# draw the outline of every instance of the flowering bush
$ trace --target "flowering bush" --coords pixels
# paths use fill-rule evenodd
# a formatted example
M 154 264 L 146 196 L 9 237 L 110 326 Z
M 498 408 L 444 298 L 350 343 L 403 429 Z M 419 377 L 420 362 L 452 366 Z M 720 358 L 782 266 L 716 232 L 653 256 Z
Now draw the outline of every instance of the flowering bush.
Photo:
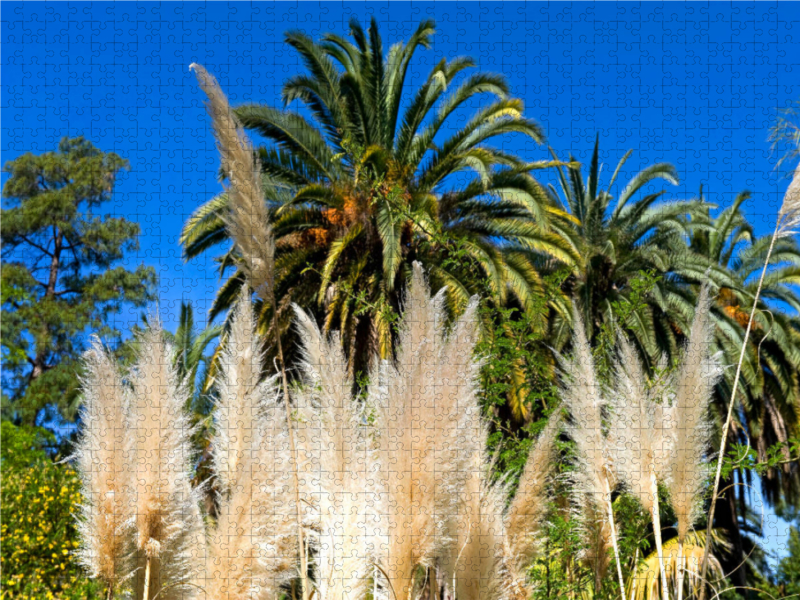
M 43 447 L 53 439 L 43 430 L 19 427 L 7 422 L 2 422 L 2 525 L 0 525 L 2 572 L 0 580 L 4 596 L 10 598 L 90 598 L 98 588 L 97 584 L 85 578 L 74 553 L 78 546 L 74 514 L 81 500 L 79 478 L 71 466 L 55 464 Z

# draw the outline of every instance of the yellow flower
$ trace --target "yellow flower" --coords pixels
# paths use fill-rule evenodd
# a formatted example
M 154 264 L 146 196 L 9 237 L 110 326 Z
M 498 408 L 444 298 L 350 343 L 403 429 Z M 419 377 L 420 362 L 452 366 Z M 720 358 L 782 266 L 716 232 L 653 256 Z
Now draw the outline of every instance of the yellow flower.
M 69 553 L 70 552 L 66 549 L 65 549 L 61 551 L 63 555 L 68 555 Z

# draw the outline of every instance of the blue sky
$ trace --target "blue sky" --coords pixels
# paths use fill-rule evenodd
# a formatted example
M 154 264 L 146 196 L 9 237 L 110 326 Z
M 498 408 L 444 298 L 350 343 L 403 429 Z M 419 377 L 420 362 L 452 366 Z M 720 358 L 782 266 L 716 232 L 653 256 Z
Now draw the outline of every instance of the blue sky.
M 561 155 L 587 162 L 598 131 L 607 177 L 628 148 L 635 150 L 618 182 L 650 163 L 666 161 L 676 165 L 682 184 L 668 190 L 668 198 L 692 198 L 703 184 L 708 200 L 725 207 L 744 188 L 754 193 L 746 208 L 760 235 L 769 232 L 788 180 L 774 170 L 775 159 L 766 140 L 778 108 L 800 99 L 800 3 L 465 3 L 461 2 L 289 3 L 98 3 L 2 2 L 2 163 L 25 153 L 52 151 L 62 136 L 84 135 L 103 150 L 116 152 L 131 162 L 105 211 L 137 220 L 142 226 L 141 250 L 127 261 L 155 266 L 160 278 L 160 308 L 168 327 L 174 327 L 181 301 L 191 301 L 201 322 L 219 284 L 211 257 L 184 263 L 177 235 L 190 212 L 222 190 L 216 178 L 218 162 L 201 94 L 187 65 L 199 61 L 217 76 L 234 104 L 253 101 L 278 105 L 281 82 L 301 69 L 296 57 L 282 42 L 284 30 L 297 28 L 315 36 L 330 31 L 346 35 L 353 14 L 365 23 L 373 14 L 380 23 L 385 46 L 407 38 L 422 18 L 434 18 L 438 28 L 432 49 L 419 52 L 409 83 L 413 88 L 441 57 L 472 55 L 481 69 L 506 74 L 514 95 L 525 100 L 526 114 L 544 126 L 549 144 Z M 506 147 L 531 160 L 548 158 L 546 148 L 511 138 Z M 139 315 L 119 315 L 119 328 L 126 329 Z

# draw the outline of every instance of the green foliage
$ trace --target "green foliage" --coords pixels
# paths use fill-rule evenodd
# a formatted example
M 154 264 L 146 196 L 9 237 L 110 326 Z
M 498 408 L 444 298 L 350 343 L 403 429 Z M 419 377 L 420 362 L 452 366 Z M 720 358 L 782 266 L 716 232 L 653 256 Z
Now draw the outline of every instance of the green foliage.
M 629 290 L 626 296 L 622 296 L 610 302 L 611 310 L 615 320 L 602 323 L 593 348 L 597 373 L 601 381 L 608 381 L 611 376 L 612 360 L 612 353 L 616 343 L 617 330 L 628 331 L 637 329 L 636 317 L 646 308 L 649 295 L 655 287 L 659 278 L 654 271 L 640 271 L 628 281 Z
M 97 209 L 111 198 L 116 177 L 128 164 L 117 155 L 100 151 L 81 137 L 61 140 L 57 151 L 38 155 L 28 153 L 6 164 L 3 170 L 11 175 L 3 187 L 4 207 L 2 211 L 2 315 L 3 387 L 10 395 L 3 405 L 3 415 L 32 425 L 46 408 L 53 409 L 53 417 L 72 419 L 76 406 L 78 358 L 84 346 L 84 335 L 87 330 L 107 338 L 119 339 L 120 332 L 110 325 L 109 317 L 120 312 L 125 305 L 141 306 L 153 298 L 155 270 L 142 266 L 132 271 L 117 264 L 129 252 L 138 249 L 139 226 L 123 218 L 97 215 Z
M 777 580 L 778 584 L 781 588 L 779 592 L 784 596 L 791 595 L 800 595 L 800 530 L 797 526 L 793 526 L 790 530 L 787 546 L 788 555 L 781 560 L 777 569 Z
M 3 481 L 0 530 L 2 555 L 2 574 L 0 581 L 5 596 L 11 598 L 62 599 L 89 598 L 101 591 L 100 585 L 86 578 L 75 557 L 75 552 L 79 545 L 75 524 L 75 513 L 81 500 L 79 478 L 71 466 L 55 464 L 44 448 L 55 441 L 51 433 L 39 428 L 16 426 L 6 421 L 1 423 L 2 447 L 0 458 Z
M 546 343 L 546 336 L 549 313 L 548 298 L 557 293 L 569 273 L 563 270 L 543 278 L 546 293 L 535 298 L 535 305 L 528 311 L 503 306 L 489 300 L 482 302 L 479 312 L 482 328 L 481 337 L 476 345 L 476 354 L 482 358 L 480 400 L 485 414 L 491 418 L 492 426 L 488 440 L 489 452 L 496 456 L 494 468 L 509 478 L 509 482 L 515 482 L 521 473 L 533 441 L 545 425 L 551 413 L 558 405 L 557 391 L 552 354 Z
M 769 447 L 764 457 L 760 458 L 758 452 L 751 446 L 743 444 L 733 444 L 729 449 L 723 461 L 722 474 L 723 479 L 729 478 L 736 469 L 745 469 L 763 475 L 769 470 L 781 465 L 797 463 L 800 459 L 800 437 L 795 437 L 783 442 L 777 443 Z

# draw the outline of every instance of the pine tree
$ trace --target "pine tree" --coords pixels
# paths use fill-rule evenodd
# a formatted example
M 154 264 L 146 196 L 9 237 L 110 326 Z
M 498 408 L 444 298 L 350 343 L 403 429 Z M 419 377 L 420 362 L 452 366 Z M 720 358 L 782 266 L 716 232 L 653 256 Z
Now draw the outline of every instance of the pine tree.
M 138 249 L 139 225 L 123 218 L 97 214 L 98 207 L 111 199 L 117 174 L 129 164 L 115 153 L 104 153 L 83 137 L 62 138 L 57 151 L 38 155 L 28 153 L 6 164 L 3 170 L 10 175 L 3 187 L 2 234 L 2 296 L 3 416 L 33 425 L 45 411 L 47 418 L 71 418 L 74 414 L 78 383 L 79 356 L 84 348 L 84 332 L 88 329 L 107 338 L 118 339 L 120 334 L 109 318 L 127 306 L 140 307 L 153 298 L 156 271 L 143 265 L 131 270 L 119 264 L 127 253 Z

